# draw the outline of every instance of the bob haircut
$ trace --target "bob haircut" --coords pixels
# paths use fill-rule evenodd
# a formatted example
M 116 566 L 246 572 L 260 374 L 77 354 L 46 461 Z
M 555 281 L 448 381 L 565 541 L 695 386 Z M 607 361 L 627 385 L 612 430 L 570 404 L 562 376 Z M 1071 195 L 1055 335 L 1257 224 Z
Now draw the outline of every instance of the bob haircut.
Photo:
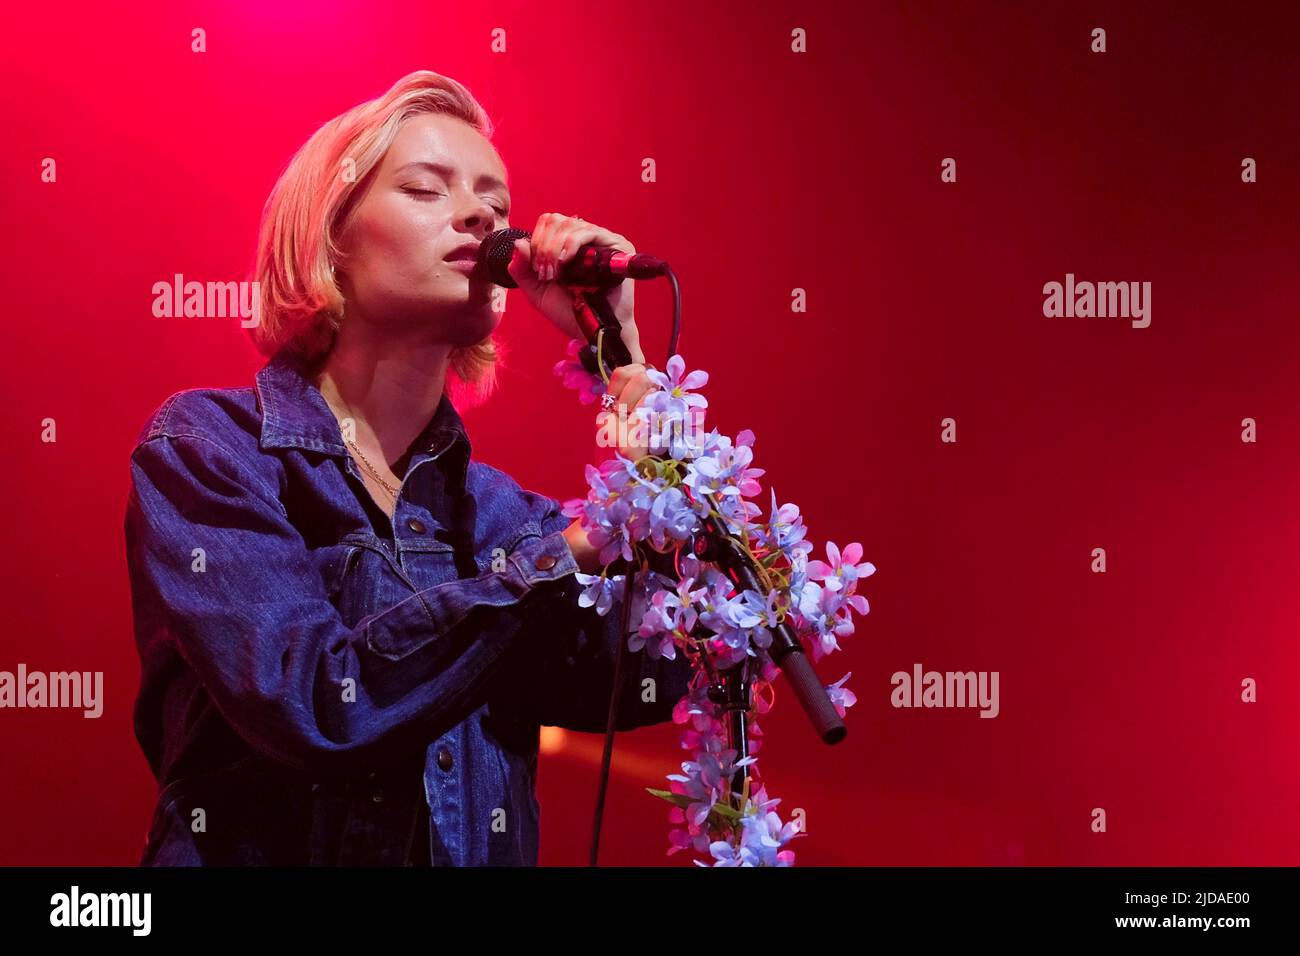
M 314 368 L 328 355 L 342 319 L 344 302 L 333 271 L 340 259 L 339 238 L 371 172 L 378 166 L 404 121 L 421 113 L 446 113 L 464 120 L 491 141 L 494 123 L 467 88 L 451 78 L 424 69 L 400 78 L 384 95 L 361 104 L 322 125 L 293 156 L 273 188 L 262 213 L 254 270 L 259 286 L 260 321 L 249 329 L 257 350 L 268 358 L 283 350 Z M 498 365 L 505 363 L 495 333 L 476 344 L 451 350 L 445 393 L 468 392 L 472 399 L 485 400 L 495 388 Z

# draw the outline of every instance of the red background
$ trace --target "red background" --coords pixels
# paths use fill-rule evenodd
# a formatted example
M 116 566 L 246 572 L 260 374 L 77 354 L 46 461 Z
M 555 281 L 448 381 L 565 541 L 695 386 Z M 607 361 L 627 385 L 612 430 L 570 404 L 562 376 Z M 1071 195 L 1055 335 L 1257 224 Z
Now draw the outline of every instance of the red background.
M 800 503 L 815 543 L 860 541 L 879 570 L 863 588 L 873 610 L 819 671 L 828 683 L 852 669 L 848 740 L 823 747 L 786 693 L 768 719 L 761 767 L 783 811 L 804 808 L 810 834 L 796 843 L 800 864 L 1295 864 L 1298 860 L 1296 548 L 1300 527 L 1296 370 L 1298 147 L 1295 7 L 1168 4 L 580 4 L 248 3 L 24 6 L 6 13 L 1 257 L 5 266 L 2 495 L 9 503 L 1 670 L 103 670 L 107 710 L 98 721 L 60 710 L 1 712 L 0 864 L 134 864 L 152 811 L 155 786 L 130 731 L 137 676 L 121 528 L 130 447 L 145 416 L 178 388 L 247 385 L 260 362 L 234 319 L 154 319 L 151 285 L 178 272 L 201 281 L 243 278 L 263 201 L 290 155 L 320 124 L 420 67 L 464 81 L 494 117 L 521 227 L 548 210 L 585 217 L 672 261 L 684 285 L 684 358 L 709 372 L 710 423 L 731 434 L 753 427 L 757 459 L 782 501 Z M 564 342 L 514 293 L 502 328 L 511 352 L 498 395 L 465 415 L 478 457 L 561 499 L 581 493 L 593 412 L 550 375 Z M 607 864 L 665 862 L 666 806 L 644 793 L 686 757 L 667 725 L 620 737 L 602 855 Z M 585 862 L 600 737 L 572 734 L 541 767 L 542 863 Z M 999 670 L 1002 711 L 892 709 L 889 675 L 919 662 L 933 670 Z M 1152 282 L 1152 323 L 1042 316 L 1042 286 L 1070 272 L 1083 280 Z M 651 361 L 661 364 L 670 313 L 666 284 L 641 284 L 637 311 Z M 807 289 L 808 314 L 790 314 L 791 289 Z M 958 160 L 958 183 L 940 183 L 941 158 Z M 941 418 L 957 419 L 958 443 L 939 442 Z M 507 29 L 508 53 L 490 53 L 491 28 Z M 58 160 L 58 184 L 39 181 L 44 156 Z M 808 53 L 790 52 L 791 28 L 808 30 Z M 189 52 L 193 27 L 206 28 L 208 53 Z M 1259 443 L 1240 441 L 1242 418 L 1257 419 Z M 1108 573 L 1089 571 L 1093 547 L 1107 549 Z M 1259 182 L 1241 183 L 1240 161 L 1258 160 Z M 1092 807 L 1107 809 L 1108 832 L 1090 832 Z M 1108 52 L 1089 52 L 1095 26 L 1108 30 Z M 44 417 L 57 419 L 58 443 L 39 441 Z M 1239 700 L 1244 677 L 1258 681 L 1258 703 Z M 642 158 L 656 159 L 658 182 L 641 183 Z

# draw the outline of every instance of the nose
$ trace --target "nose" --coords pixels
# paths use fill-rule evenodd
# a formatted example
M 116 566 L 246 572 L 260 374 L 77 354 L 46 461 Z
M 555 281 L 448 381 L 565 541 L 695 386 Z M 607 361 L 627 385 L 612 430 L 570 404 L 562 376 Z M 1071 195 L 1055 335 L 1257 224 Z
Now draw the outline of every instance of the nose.
M 495 208 L 485 201 L 477 199 L 467 205 L 465 209 L 458 217 L 457 227 L 462 231 L 470 233 L 481 239 L 504 223 L 503 219 Z

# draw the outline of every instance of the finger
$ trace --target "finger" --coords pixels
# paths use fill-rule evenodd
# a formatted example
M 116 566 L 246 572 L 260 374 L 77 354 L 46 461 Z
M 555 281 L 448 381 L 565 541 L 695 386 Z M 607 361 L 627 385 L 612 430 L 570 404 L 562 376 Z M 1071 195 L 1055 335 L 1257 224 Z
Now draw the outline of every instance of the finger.
M 636 461 L 650 452 L 649 441 L 654 424 L 653 416 L 649 411 L 643 410 L 645 398 L 655 387 L 639 378 L 629 383 L 620 397 L 619 414 L 626 430 L 628 445 L 625 455 Z
M 560 267 L 575 256 L 580 248 L 588 243 L 604 241 L 609 233 L 589 223 L 571 218 L 567 220 L 553 238 L 556 252 L 554 257 L 557 273 Z
M 620 397 L 633 391 L 640 392 L 640 386 L 652 384 L 645 366 L 638 364 L 622 366 L 615 372 L 625 372 L 618 380 L 618 389 L 615 396 Z M 611 385 L 614 381 L 613 375 L 611 376 Z
M 552 276 L 557 276 L 562 265 L 575 256 L 582 246 L 591 243 L 625 252 L 634 253 L 635 249 L 625 237 L 597 225 L 575 217 L 560 216 L 552 225 L 552 231 L 548 234 L 549 253 L 544 259 L 553 266 Z
M 561 252 L 567 242 L 573 248 L 577 249 L 573 237 L 575 231 L 589 229 L 590 224 L 578 221 L 574 218 L 556 214 L 548 233 L 546 246 L 541 251 L 541 256 L 544 266 L 544 274 L 553 280 L 558 277 L 559 269 L 562 264 Z
M 617 398 L 630 380 L 639 374 L 644 374 L 645 366 L 638 364 L 619 366 L 612 373 L 606 390 Z
M 627 414 L 630 414 L 642 405 L 646 396 L 657 388 L 647 377 L 641 376 L 629 382 L 617 399 L 620 404 L 626 407 Z
M 624 365 L 614 369 L 610 376 L 607 387 L 607 391 L 616 396 L 620 393 L 637 370 L 638 366 L 628 365 Z
M 547 268 L 547 259 L 550 252 L 550 238 L 551 234 L 558 224 L 558 214 L 550 213 L 543 213 L 539 218 L 531 236 L 533 252 L 532 261 L 533 267 L 540 281 L 550 281 Z
M 519 238 L 514 241 L 513 246 L 512 258 L 507 265 L 507 271 L 521 288 L 532 288 L 537 284 L 538 279 L 530 263 L 533 252 L 528 238 Z

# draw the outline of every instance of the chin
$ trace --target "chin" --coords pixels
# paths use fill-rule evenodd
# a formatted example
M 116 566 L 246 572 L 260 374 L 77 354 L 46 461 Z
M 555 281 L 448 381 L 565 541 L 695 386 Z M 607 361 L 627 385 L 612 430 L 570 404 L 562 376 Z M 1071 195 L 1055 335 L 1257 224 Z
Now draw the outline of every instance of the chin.
M 460 347 L 478 344 L 495 332 L 501 321 L 502 314 L 492 310 L 489 302 L 479 306 L 472 305 L 457 312 L 451 322 L 450 335 L 455 346 Z

